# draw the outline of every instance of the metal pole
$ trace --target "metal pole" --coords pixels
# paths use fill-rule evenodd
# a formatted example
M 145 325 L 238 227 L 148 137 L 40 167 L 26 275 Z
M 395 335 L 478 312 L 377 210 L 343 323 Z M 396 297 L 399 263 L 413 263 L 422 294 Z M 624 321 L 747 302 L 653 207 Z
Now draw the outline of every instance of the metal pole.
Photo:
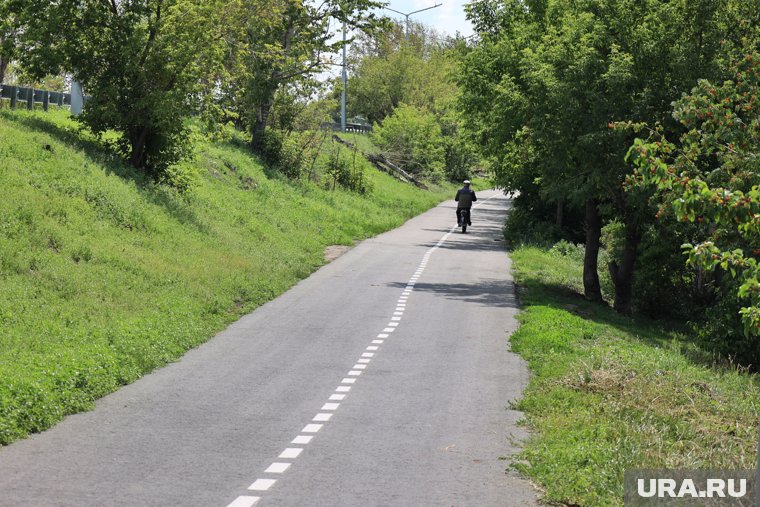
M 346 26 L 344 22 L 343 29 L 343 54 L 342 77 L 341 109 L 341 132 L 345 133 L 346 129 L 346 98 L 347 79 L 347 75 L 346 66 L 347 62 L 346 35 Z
M 405 33 L 405 39 L 408 43 L 409 21 L 409 16 L 421 12 L 435 8 L 443 5 L 439 3 L 427 8 L 421 9 L 407 13 L 402 12 L 388 7 L 384 7 L 384 9 L 392 11 L 405 16 L 406 20 Z

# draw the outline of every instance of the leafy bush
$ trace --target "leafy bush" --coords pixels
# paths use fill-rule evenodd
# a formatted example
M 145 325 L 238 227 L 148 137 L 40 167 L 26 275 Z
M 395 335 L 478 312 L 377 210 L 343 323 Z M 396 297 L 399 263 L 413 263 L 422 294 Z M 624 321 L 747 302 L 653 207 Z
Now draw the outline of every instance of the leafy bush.
M 760 370 L 760 340 L 755 336 L 744 334 L 741 315 L 735 310 L 748 302 L 737 296 L 736 284 L 730 279 L 730 275 L 723 278 L 721 286 L 716 289 L 718 295 L 714 303 L 704 309 L 704 318 L 692 324 L 692 328 L 697 336 L 699 343 L 707 349 L 723 357 L 729 357 L 746 366 L 752 366 L 755 371 Z
M 305 167 L 304 149 L 300 144 L 296 135 L 289 135 L 284 132 L 271 129 L 267 129 L 264 133 L 264 137 L 262 155 L 264 163 L 269 167 L 281 173 L 291 179 L 298 179 L 301 175 Z
M 323 169 L 325 173 L 329 178 L 326 184 L 334 190 L 337 185 L 345 189 L 363 194 L 365 194 L 371 191 L 371 185 L 365 175 L 365 169 L 369 166 L 365 158 L 358 154 L 356 150 L 350 150 L 338 144 L 334 144 L 332 148 L 329 152 L 325 163 Z
M 550 252 L 555 255 L 563 257 L 568 257 L 576 261 L 582 261 L 585 253 L 585 247 L 582 245 L 577 245 L 565 240 L 560 240 L 551 247 Z
M 550 246 L 562 238 L 562 230 L 554 224 L 537 219 L 530 211 L 518 205 L 509 213 L 504 229 L 504 235 L 506 240 L 514 246 L 522 245 L 523 244 L 541 246 Z
M 440 127 L 434 115 L 413 107 L 402 104 L 374 130 L 374 140 L 384 151 L 388 159 L 399 165 L 408 172 L 418 177 L 436 180 L 444 174 L 445 155 L 443 138 Z
M 696 271 L 684 264 L 679 244 L 686 242 L 685 231 L 676 227 L 668 221 L 664 220 L 656 224 L 646 227 L 639 244 L 633 283 L 633 303 L 637 311 L 653 318 L 671 317 L 684 318 L 692 318 L 700 315 L 706 300 L 711 299 L 703 294 L 708 290 L 704 287 L 705 281 L 695 279 Z M 621 262 L 623 248 L 625 241 L 625 226 L 621 221 L 613 220 L 603 227 L 601 241 L 606 251 L 604 267 L 600 264 L 603 270 L 612 261 Z M 662 241 L 663 237 L 673 238 L 668 241 Z
M 478 165 L 480 161 L 475 148 L 464 134 L 459 115 L 451 111 L 439 118 L 444 144 L 445 175 L 451 181 L 460 182 L 471 177 L 471 170 Z
M 460 182 L 471 176 L 471 169 L 477 164 L 477 158 L 474 150 L 461 134 L 458 133 L 453 135 L 443 137 L 444 145 L 445 175 L 451 181 Z
M 734 310 L 708 313 L 714 320 L 709 324 L 712 328 L 733 332 L 736 314 L 741 315 L 743 327 L 734 334 L 717 332 L 725 338 L 711 337 L 718 351 L 728 351 L 743 363 L 757 366 L 760 362 L 760 251 L 757 247 L 760 242 L 760 180 L 757 153 L 760 148 L 760 115 L 754 102 L 760 90 L 760 53 L 754 47 L 746 54 L 732 60 L 729 70 L 736 79 L 717 82 L 699 80 L 696 87 L 674 104 L 673 117 L 685 128 L 676 143 L 669 141 L 660 128 L 650 131 L 648 139 L 636 139 L 628 155 L 636 166 L 636 175 L 628 180 L 631 186 L 647 186 L 656 189 L 661 200 L 660 214 L 664 213 L 688 227 L 702 227 L 698 234 L 685 236 L 682 247 L 692 268 L 715 273 L 718 280 L 722 306 L 735 302 Z
M 167 167 L 159 179 L 159 182 L 167 185 L 182 194 L 190 193 L 200 182 L 200 178 L 196 167 L 189 163 L 185 162 Z

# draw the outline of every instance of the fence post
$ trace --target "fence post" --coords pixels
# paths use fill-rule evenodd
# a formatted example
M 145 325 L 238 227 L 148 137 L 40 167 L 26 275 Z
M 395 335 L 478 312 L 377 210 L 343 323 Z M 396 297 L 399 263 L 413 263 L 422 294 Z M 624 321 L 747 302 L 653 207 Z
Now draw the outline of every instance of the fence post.
M 11 86 L 10 89 L 10 108 L 14 110 L 17 106 L 18 94 L 18 87 L 16 86 Z
M 43 110 L 47 112 L 49 107 L 50 99 L 50 92 L 48 91 L 43 91 Z

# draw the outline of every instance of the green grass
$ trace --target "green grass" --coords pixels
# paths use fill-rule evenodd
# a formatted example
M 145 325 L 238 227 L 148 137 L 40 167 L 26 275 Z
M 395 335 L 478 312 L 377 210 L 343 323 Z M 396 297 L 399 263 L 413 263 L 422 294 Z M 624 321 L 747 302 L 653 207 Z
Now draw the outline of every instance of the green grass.
M 240 316 L 283 292 L 323 264 L 326 245 L 346 245 L 400 225 L 407 219 L 452 196 L 453 185 L 424 192 L 371 169 L 367 175 L 374 189 L 367 197 L 344 191 L 329 191 L 316 184 L 290 181 L 265 171 L 240 143 L 200 144 L 194 166 L 199 181 L 191 195 L 184 196 L 152 182 L 124 164 L 95 139 L 79 131 L 64 111 L 45 113 L 0 111 L 0 392 L 0 443 L 4 444 L 49 427 L 66 415 L 91 408 L 94 400 L 175 359 L 212 336 Z
M 624 470 L 637 468 L 702 469 L 754 469 L 757 462 L 758 417 L 760 410 L 760 377 L 714 359 L 697 348 L 677 326 L 620 316 L 609 308 L 587 303 L 582 297 L 582 252 L 564 252 L 521 246 L 511 254 L 524 310 L 519 316 L 521 326 L 511 339 L 513 350 L 526 359 L 533 374 L 523 399 L 517 404 L 533 433 L 513 466 L 542 486 L 545 501 L 571 505 L 594 506 L 622 505 Z
M 340 138 L 351 143 L 364 153 L 368 154 L 377 155 L 382 151 L 372 142 L 371 134 L 347 133 L 336 133 Z

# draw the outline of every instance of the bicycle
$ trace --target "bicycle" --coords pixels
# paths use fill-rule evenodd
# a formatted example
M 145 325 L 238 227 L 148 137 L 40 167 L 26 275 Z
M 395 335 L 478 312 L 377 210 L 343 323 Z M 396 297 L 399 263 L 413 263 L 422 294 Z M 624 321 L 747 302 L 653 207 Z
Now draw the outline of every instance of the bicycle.
M 467 227 L 470 220 L 470 209 L 466 208 L 458 209 L 458 218 L 459 216 L 458 225 L 461 227 L 462 233 L 466 233 Z

